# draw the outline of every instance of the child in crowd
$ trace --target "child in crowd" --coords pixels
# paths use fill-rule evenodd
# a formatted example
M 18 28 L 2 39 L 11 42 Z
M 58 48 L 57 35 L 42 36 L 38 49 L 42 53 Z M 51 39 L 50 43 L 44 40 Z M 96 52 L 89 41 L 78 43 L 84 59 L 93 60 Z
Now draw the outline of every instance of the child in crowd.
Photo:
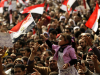
M 53 58 L 58 61 L 57 62 L 57 63 L 59 71 L 59 75 L 78 75 L 77 71 L 74 66 L 74 64 L 78 63 L 77 62 L 77 58 L 75 53 L 75 49 L 71 47 L 73 46 L 71 45 L 72 41 L 72 37 L 69 35 L 65 33 L 61 33 L 63 34 L 60 34 L 59 38 L 58 45 L 55 45 L 50 42 L 45 36 L 41 35 L 41 37 L 45 40 L 46 40 L 47 45 L 54 50 L 55 50 L 55 53 Z

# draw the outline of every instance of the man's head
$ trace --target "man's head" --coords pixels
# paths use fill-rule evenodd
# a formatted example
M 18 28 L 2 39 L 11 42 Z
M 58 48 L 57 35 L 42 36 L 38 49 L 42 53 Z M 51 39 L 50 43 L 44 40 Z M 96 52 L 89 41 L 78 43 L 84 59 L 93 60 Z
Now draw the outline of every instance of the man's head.
M 20 42 L 18 40 L 15 44 L 15 48 L 18 49 L 20 48 Z
M 20 53 L 24 56 L 25 55 L 25 51 L 22 47 L 21 49 L 20 47 L 19 52 Z
M 86 45 L 87 45 L 85 40 L 84 39 L 80 39 L 78 43 L 80 44 L 78 45 L 82 47 L 82 50 L 86 49 Z
M 27 38 L 30 38 L 32 36 L 33 32 L 31 31 L 30 30 L 27 34 Z
M 31 40 L 29 43 L 29 44 L 30 49 L 33 45 L 34 47 L 34 40 Z
M 23 64 L 26 65 L 27 65 L 28 57 L 24 56 L 23 58 L 22 56 Z
M 7 64 L 13 64 L 13 58 L 9 56 L 7 56 L 6 59 Z
M 19 64 L 23 64 L 23 60 L 21 58 L 17 58 L 14 62 L 15 65 Z
M 52 56 L 52 53 L 49 51 L 45 51 L 42 53 L 41 60 L 45 61 L 48 56 Z
M 91 59 L 91 55 L 93 55 L 93 52 L 88 52 L 86 56 L 86 60 L 87 60 Z
M 56 71 L 58 69 L 57 65 L 57 61 L 52 58 L 54 57 L 50 57 L 49 60 L 49 66 L 51 70 L 52 71 Z
M 25 73 L 25 66 L 21 64 L 18 64 L 14 66 L 14 75 L 24 75 Z
M 25 55 L 23 55 L 29 57 L 31 53 L 31 51 L 29 47 L 24 48 L 25 51 Z
M 49 34 L 50 35 L 50 39 L 56 39 L 57 34 L 56 30 L 52 30 Z
M 84 28 L 86 32 L 87 28 L 83 22 L 80 26 L 80 28 Z
M 66 28 L 65 31 L 66 32 L 64 33 L 71 34 L 71 28 Z

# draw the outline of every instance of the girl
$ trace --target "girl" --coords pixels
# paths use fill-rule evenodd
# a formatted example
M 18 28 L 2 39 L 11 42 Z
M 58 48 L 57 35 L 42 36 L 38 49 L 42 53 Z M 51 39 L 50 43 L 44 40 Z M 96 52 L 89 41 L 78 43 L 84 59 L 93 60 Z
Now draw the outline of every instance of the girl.
M 77 59 L 74 48 L 73 49 L 71 45 L 72 39 L 71 41 L 72 37 L 71 36 L 65 33 L 62 33 L 59 37 L 58 45 L 56 45 L 52 44 L 48 39 L 47 40 L 45 36 L 41 35 L 44 40 L 46 40 L 47 45 L 54 50 L 55 50 L 55 53 L 53 58 L 58 61 L 57 62 L 57 63 L 59 71 L 59 75 L 78 75 L 77 71 L 73 65 L 77 63 Z

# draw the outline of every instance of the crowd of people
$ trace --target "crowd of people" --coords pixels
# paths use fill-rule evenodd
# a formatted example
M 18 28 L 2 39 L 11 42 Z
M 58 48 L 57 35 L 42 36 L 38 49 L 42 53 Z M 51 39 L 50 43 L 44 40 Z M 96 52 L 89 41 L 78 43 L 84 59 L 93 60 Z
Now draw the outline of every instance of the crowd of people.
M 34 19 L 36 24 L 33 29 L 32 29 L 27 33 L 25 34 L 15 42 L 12 48 L 9 48 L 5 46 L 4 47 L 0 47 L 0 75 L 99 75 L 100 73 L 100 25 L 98 26 L 97 32 L 95 32 L 91 29 L 90 29 L 85 25 L 91 15 L 95 9 L 96 3 L 100 4 L 100 0 L 86 0 L 88 7 L 84 8 L 84 0 L 77 0 L 78 4 L 72 12 L 66 12 L 60 9 L 61 6 L 64 0 L 29 0 L 29 2 L 24 5 L 20 3 L 18 5 L 16 2 L 16 10 L 12 10 L 12 23 L 10 23 L 10 21 L 9 16 L 10 12 L 8 12 L 8 7 L 4 7 L 4 12 L 0 14 L 0 32 L 5 33 L 9 33 L 9 29 L 10 30 L 21 21 L 28 15 L 28 13 L 24 14 L 21 14 L 20 11 L 21 11 L 26 7 L 27 7 L 38 4 L 45 3 L 44 11 L 42 15 L 34 13 L 31 13 Z M 47 8 L 48 4 L 49 6 L 48 10 Z M 10 1 L 8 0 L 8 5 Z M 100 22 L 99 20 L 98 23 L 100 23 Z

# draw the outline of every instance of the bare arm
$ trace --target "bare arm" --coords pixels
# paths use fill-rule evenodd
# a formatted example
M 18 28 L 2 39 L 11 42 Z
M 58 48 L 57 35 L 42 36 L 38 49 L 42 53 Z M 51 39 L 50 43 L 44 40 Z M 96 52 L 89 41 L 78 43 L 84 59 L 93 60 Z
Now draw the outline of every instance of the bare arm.
M 94 65 L 96 73 L 100 73 L 100 69 L 97 62 L 97 56 L 96 55 L 92 55 L 92 57 L 91 58 L 94 63 Z

